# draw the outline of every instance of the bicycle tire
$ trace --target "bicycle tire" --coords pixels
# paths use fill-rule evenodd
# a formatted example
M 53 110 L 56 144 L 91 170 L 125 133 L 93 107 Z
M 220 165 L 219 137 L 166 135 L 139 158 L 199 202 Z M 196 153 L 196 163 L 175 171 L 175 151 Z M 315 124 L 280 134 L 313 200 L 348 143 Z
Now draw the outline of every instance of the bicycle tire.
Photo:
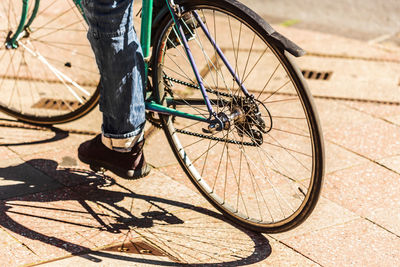
M 98 87 L 99 75 L 94 55 L 86 37 L 87 31 L 87 24 L 72 0 L 41 2 L 37 15 L 30 26 L 25 36 L 18 41 L 18 49 L 8 49 L 3 45 L 0 49 L 0 111 L 18 119 L 29 123 L 50 125 L 63 123 L 75 120 L 87 114 L 97 105 L 99 98 L 99 91 Z M 8 36 L 12 35 L 18 26 L 20 13 L 22 9 L 22 1 L 4 0 L 0 5 L 0 17 L 5 18 L 0 21 L 0 42 L 5 43 Z M 33 2 L 28 13 L 32 14 Z
M 229 77 L 229 73 L 223 65 L 213 46 L 206 43 L 207 39 L 201 29 L 194 23 L 182 20 L 190 41 L 190 47 L 197 65 L 204 66 L 201 73 L 213 107 L 218 112 L 231 112 L 240 109 L 244 115 L 226 130 L 215 133 L 207 133 L 207 124 L 165 115 L 160 115 L 163 128 L 169 143 L 179 163 L 194 185 L 207 200 L 230 220 L 254 231 L 269 233 L 276 233 L 289 230 L 301 224 L 311 214 L 317 203 L 322 187 L 324 171 L 324 159 L 323 136 L 313 100 L 305 81 L 289 54 L 277 46 L 271 40 L 260 17 L 236 0 L 189 0 L 179 1 L 185 13 L 196 11 L 202 18 L 210 33 L 225 52 L 225 56 L 235 63 L 235 69 L 245 86 L 254 88 L 251 92 L 259 97 L 267 95 L 268 103 L 257 104 L 260 113 L 265 116 L 264 129 L 269 131 L 260 135 L 260 131 L 255 122 L 255 106 L 244 101 L 245 97 L 233 80 L 226 81 L 224 77 Z M 156 35 L 153 51 L 153 89 L 158 103 L 208 118 L 208 112 L 179 39 L 173 27 L 173 19 L 169 16 L 163 20 Z M 239 49 L 240 39 L 246 40 L 247 49 Z M 253 46 L 264 46 L 254 58 Z M 257 65 L 263 67 L 256 73 L 252 71 Z M 259 83 L 263 85 L 266 80 L 266 86 L 260 91 Z M 217 28 L 221 29 L 221 37 L 217 35 Z M 281 194 L 285 194 L 285 199 L 279 200 L 278 195 L 283 198 Z M 243 60 L 238 58 L 243 55 L 249 55 Z M 267 85 L 275 90 L 265 90 Z M 212 60 L 207 51 L 214 56 Z M 287 126 L 295 130 L 283 128 Z M 283 203 L 290 207 L 282 207 Z M 224 175 L 219 174 L 225 169 Z

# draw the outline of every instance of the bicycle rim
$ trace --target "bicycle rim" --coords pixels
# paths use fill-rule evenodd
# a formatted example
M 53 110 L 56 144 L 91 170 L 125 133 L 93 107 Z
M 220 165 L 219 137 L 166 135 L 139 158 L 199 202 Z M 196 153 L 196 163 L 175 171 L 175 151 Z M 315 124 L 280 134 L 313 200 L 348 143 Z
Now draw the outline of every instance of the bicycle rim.
M 21 120 L 34 123 L 49 124 L 62 123 L 76 119 L 87 113 L 97 104 L 99 95 L 97 88 L 99 75 L 94 56 L 86 36 L 88 26 L 72 0 L 65 0 L 61 1 L 42 1 L 38 13 L 29 30 L 18 42 L 18 49 L 7 49 L 3 44 L 0 48 L 0 110 Z M 22 8 L 22 1 L 5 0 L 0 2 L 0 41 L 5 44 L 7 36 L 17 29 Z
M 289 230 L 303 222 L 310 214 L 315 206 L 321 189 L 323 173 L 323 143 L 320 128 L 311 97 L 298 70 L 293 64 L 287 54 L 268 43 L 266 33 L 255 29 L 262 28 L 254 17 L 256 16 L 236 1 L 191 1 L 184 4 L 186 12 L 196 11 L 201 16 L 209 31 L 231 63 L 243 84 L 254 96 L 256 100 L 252 104 L 244 95 L 213 47 L 208 41 L 202 30 L 188 21 L 184 22 L 189 43 L 215 111 L 230 114 L 237 112 L 241 113 L 240 119 L 234 121 L 229 128 L 220 132 L 206 133 L 207 125 L 203 123 L 175 117 L 162 116 L 165 132 L 172 148 L 179 162 L 194 184 L 209 201 L 229 218 L 253 230 L 272 233 Z M 170 20 L 166 19 L 159 33 L 159 40 L 155 48 L 154 79 L 156 94 L 160 103 L 187 112 L 208 118 L 208 113 L 185 53 Z

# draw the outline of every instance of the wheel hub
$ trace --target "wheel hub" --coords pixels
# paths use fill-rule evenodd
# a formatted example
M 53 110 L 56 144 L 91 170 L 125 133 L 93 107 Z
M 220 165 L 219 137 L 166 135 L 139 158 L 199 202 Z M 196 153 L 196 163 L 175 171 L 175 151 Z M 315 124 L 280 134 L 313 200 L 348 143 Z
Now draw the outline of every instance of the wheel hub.
M 13 47 L 12 42 L 11 44 L 11 39 L 13 35 L 13 32 L 11 31 L 9 31 L 6 38 L 5 42 L 5 46 L 7 50 L 10 49 L 14 48 Z
M 263 135 L 268 133 L 272 128 L 272 118 L 268 109 L 262 103 L 250 98 L 245 99 L 240 99 L 239 101 L 235 101 L 236 103 L 233 109 L 235 112 L 239 112 L 241 114 L 235 122 L 234 124 L 239 136 L 241 137 L 245 136 L 249 137 L 252 141 L 257 143 L 260 146 L 263 142 Z M 269 126 L 264 119 L 260 108 L 265 109 L 267 115 L 266 118 L 269 119 Z
M 15 39 L 13 31 L 10 30 L 7 35 L 6 39 L 5 44 L 6 49 L 17 49 L 19 46 L 17 41 L 23 38 L 29 38 L 31 32 L 30 31 L 28 27 L 26 27 Z M 14 39 L 16 40 L 13 40 Z

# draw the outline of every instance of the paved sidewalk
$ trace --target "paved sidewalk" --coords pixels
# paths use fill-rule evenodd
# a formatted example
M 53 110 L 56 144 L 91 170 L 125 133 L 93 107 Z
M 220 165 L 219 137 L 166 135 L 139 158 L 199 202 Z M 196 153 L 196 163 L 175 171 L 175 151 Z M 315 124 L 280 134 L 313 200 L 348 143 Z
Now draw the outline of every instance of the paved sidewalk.
M 156 130 L 149 138 L 146 147 L 147 158 L 155 168 L 150 177 L 135 181 L 126 181 L 113 176 L 101 177 L 93 173 L 77 159 L 76 149 L 80 143 L 92 137 L 85 134 L 75 134 L 55 130 L 31 129 L 0 114 L 0 199 L 0 266 L 19 266 L 43 263 L 44 266 L 135 266 L 152 265 L 173 266 L 183 263 L 222 266 L 258 265 L 273 266 L 400 266 L 400 49 L 392 44 L 369 44 L 345 38 L 275 25 L 278 30 L 307 50 L 309 55 L 296 60 L 302 70 L 332 72 L 330 80 L 308 80 L 317 105 L 325 136 L 327 165 L 325 184 L 321 200 L 311 218 L 295 230 L 277 235 L 260 235 L 230 224 L 199 195 L 182 172 L 172 154 L 162 133 Z M 83 119 L 58 127 L 65 130 L 86 130 L 99 131 L 100 115 L 96 110 Z

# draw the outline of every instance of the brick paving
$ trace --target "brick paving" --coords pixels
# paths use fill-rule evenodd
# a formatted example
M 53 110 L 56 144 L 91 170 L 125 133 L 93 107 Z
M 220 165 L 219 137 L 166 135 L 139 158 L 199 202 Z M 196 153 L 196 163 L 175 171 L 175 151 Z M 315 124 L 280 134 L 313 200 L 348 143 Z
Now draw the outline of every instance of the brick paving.
M 272 235 L 257 234 L 230 224 L 197 193 L 177 164 L 161 131 L 155 132 L 148 140 L 145 150 L 149 161 L 155 168 L 150 177 L 136 181 L 126 181 L 112 175 L 104 177 L 96 175 L 77 160 L 76 147 L 92 135 L 59 133 L 17 127 L 0 127 L 0 266 L 18 266 L 40 264 L 47 266 L 128 266 L 157 265 L 172 266 L 182 263 L 229 266 L 235 265 L 276 266 L 400 266 L 400 250 L 400 118 L 399 86 L 400 74 L 400 49 L 392 46 L 386 47 L 320 33 L 277 26 L 277 29 L 311 53 L 297 61 L 301 69 L 316 69 L 320 71 L 334 71 L 330 81 L 308 81 L 314 95 L 325 135 L 327 167 L 325 184 L 320 202 L 312 215 L 303 225 L 289 232 Z M 68 129 L 99 131 L 100 113 L 96 110 L 81 120 L 58 127 Z M 0 123 L 9 118 L 0 113 Z

